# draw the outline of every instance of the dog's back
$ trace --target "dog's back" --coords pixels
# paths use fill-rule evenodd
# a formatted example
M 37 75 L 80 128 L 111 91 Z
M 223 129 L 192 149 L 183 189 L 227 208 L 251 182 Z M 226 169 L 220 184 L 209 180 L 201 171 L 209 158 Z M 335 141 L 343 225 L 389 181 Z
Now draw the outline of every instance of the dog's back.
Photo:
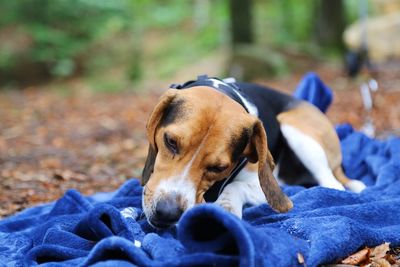
M 278 177 L 286 183 L 289 184 L 297 184 L 307 186 L 317 185 L 317 182 L 307 168 L 303 165 L 299 159 L 288 145 L 285 138 L 283 137 L 277 117 L 281 113 L 286 111 L 304 102 L 289 95 L 261 85 L 246 83 L 236 83 L 240 89 L 258 109 L 258 116 L 263 123 L 267 134 L 268 139 L 267 139 L 269 148 L 279 169 Z

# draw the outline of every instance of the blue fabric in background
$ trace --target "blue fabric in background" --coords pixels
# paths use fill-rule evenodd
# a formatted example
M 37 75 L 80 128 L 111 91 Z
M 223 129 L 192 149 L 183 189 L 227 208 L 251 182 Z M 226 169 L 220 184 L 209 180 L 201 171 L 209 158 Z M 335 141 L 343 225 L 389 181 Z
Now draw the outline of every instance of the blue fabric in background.
M 176 227 L 163 231 L 152 229 L 142 216 L 141 203 L 142 188 L 136 179 L 129 180 L 114 193 L 100 193 L 87 197 L 74 190 L 67 191 L 64 196 L 54 203 L 37 206 L 0 221 L 0 266 L 186 266 L 302 266 L 297 259 L 298 252 L 304 257 L 308 266 L 335 262 L 364 246 L 375 246 L 387 241 L 396 246 L 400 246 L 400 139 L 395 137 L 384 141 L 372 140 L 348 125 L 339 125 L 337 129 L 343 152 L 343 165 L 348 176 L 365 182 L 369 187 L 360 194 L 317 187 L 306 189 L 299 186 L 283 186 L 284 190 L 294 202 L 294 207 L 289 213 L 277 214 L 266 204 L 245 209 L 241 220 L 213 204 L 199 205 L 186 212 Z M 310 74 L 297 90 L 297 95 L 315 104 L 322 110 L 326 110 L 332 98 L 332 94 L 326 86 L 308 87 L 308 84 L 322 84 L 317 76 Z
M 326 112 L 327 109 L 332 102 L 333 98 L 333 94 L 331 89 L 324 84 L 316 73 L 312 72 L 308 72 L 303 78 L 295 90 L 293 94 L 297 98 L 306 100 L 318 107 L 322 112 Z

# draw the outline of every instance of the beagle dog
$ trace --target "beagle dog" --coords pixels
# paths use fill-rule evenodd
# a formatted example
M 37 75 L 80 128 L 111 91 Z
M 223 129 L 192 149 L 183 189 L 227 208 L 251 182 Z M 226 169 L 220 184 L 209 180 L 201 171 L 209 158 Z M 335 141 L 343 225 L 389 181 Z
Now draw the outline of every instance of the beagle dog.
M 310 185 L 318 184 L 325 187 L 341 190 L 347 188 L 356 192 L 362 191 L 365 187 L 364 183 L 346 177 L 341 166 L 342 158 L 339 140 L 333 127 L 325 115 L 312 105 L 288 95 L 256 84 L 232 82 L 200 75 L 197 80 L 191 81 L 181 85 L 174 85 L 162 95 L 159 102 L 155 107 L 147 123 L 148 153 L 142 176 L 143 192 L 143 209 L 149 223 L 156 228 L 163 228 L 175 225 L 183 212 L 198 203 L 214 202 L 241 218 L 244 204 L 258 205 L 267 201 L 271 208 L 278 212 L 287 212 L 293 207 L 292 201 L 281 191 L 279 183 Z

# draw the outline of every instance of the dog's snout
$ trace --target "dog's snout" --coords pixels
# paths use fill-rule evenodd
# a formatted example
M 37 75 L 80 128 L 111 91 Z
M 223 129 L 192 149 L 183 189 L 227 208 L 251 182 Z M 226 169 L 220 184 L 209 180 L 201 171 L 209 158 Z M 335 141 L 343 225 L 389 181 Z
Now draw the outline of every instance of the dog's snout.
M 170 226 L 174 224 L 178 221 L 181 216 L 183 212 L 183 209 L 180 204 L 177 197 L 173 196 L 168 196 L 159 200 L 156 205 L 154 215 L 151 221 L 155 226 L 160 227 L 166 227 Z

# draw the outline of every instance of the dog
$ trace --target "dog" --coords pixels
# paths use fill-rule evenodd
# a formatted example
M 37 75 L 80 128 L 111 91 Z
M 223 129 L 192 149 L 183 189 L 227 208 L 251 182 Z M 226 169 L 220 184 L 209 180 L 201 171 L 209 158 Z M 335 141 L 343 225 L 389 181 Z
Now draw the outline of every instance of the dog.
M 172 226 L 177 223 L 183 212 L 199 203 L 214 202 L 241 218 L 244 204 L 256 205 L 267 202 L 274 211 L 287 213 L 293 206 L 291 200 L 282 192 L 279 183 L 310 185 L 317 184 L 329 188 L 359 192 L 366 188 L 363 183 L 346 177 L 341 166 L 342 158 L 339 140 L 333 127 L 326 116 L 314 106 L 291 96 L 260 85 L 247 83 L 238 83 L 200 75 L 197 80 L 190 81 L 182 85 L 174 85 L 162 95 L 150 116 L 146 126 L 149 145 L 147 157 L 142 175 L 143 195 L 142 205 L 149 224 L 157 228 L 164 228 Z

